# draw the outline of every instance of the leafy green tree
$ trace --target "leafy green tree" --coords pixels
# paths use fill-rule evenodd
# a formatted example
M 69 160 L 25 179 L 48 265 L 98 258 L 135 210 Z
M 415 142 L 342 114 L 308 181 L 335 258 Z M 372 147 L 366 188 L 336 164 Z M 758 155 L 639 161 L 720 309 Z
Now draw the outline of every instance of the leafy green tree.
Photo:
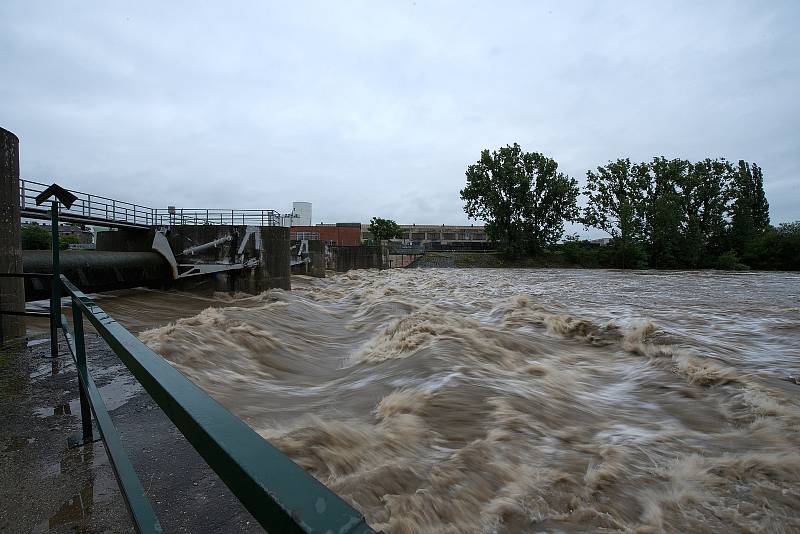
M 402 237 L 402 231 L 399 225 L 394 221 L 377 217 L 373 217 L 370 222 L 368 229 L 373 236 L 376 242 Z
M 692 209 L 686 205 L 691 203 L 691 197 L 685 194 L 691 186 L 687 179 L 689 162 L 678 159 L 668 160 L 662 156 L 654 159 L 650 164 L 644 163 L 634 166 L 634 171 L 638 177 L 639 183 L 646 187 L 642 200 L 645 204 L 645 226 L 644 230 L 649 266 L 659 268 L 676 268 L 681 261 L 685 261 L 687 252 L 691 258 L 699 257 L 699 253 L 688 246 L 687 237 L 694 234 L 696 225 L 686 213 Z
M 599 228 L 612 236 L 614 246 L 618 252 L 619 265 L 624 268 L 628 266 L 640 266 L 642 258 L 641 250 L 645 235 L 647 206 L 646 199 L 649 177 L 640 166 L 632 165 L 629 159 L 620 159 L 597 168 L 597 172 L 587 171 L 587 183 L 584 194 L 589 198 L 584 213 L 583 221 L 586 226 Z M 629 253 L 635 260 L 635 264 L 625 261 Z
M 38 225 L 22 225 L 21 234 L 22 250 L 43 250 L 50 249 L 51 247 L 52 236 L 50 231 Z
M 761 169 L 756 165 L 740 160 L 731 187 L 733 202 L 731 209 L 731 226 L 730 231 L 731 245 L 745 261 L 749 261 L 753 255 L 750 249 L 751 243 L 769 229 L 769 206 L 763 188 L 763 175 Z
M 468 167 L 466 172 L 467 184 L 460 192 L 466 214 L 471 218 L 485 221 L 487 234 L 495 245 L 508 256 L 539 252 L 545 247 L 556 243 L 563 234 L 564 221 L 575 220 L 578 215 L 577 198 L 579 191 L 577 181 L 558 171 L 558 164 L 553 159 L 536 152 L 525 152 L 515 143 L 495 151 L 483 150 L 478 161 Z
M 690 171 L 690 178 L 693 183 L 694 201 L 691 206 L 693 213 L 697 213 L 697 219 L 699 234 L 702 241 L 702 252 L 704 259 L 699 266 L 710 266 L 709 261 L 727 251 L 726 233 L 728 224 L 726 218 L 728 212 L 730 200 L 730 184 L 733 179 L 734 169 L 730 162 L 724 159 L 718 159 L 712 160 L 708 158 L 692 165 Z
M 776 228 L 770 226 L 769 207 L 763 187 L 763 173 L 759 166 L 740 160 L 737 166 L 724 159 L 706 159 L 692 164 L 686 160 L 657 157 L 650 162 L 633 164 L 627 159 L 621 159 L 587 173 L 586 194 L 589 202 L 584 211 L 584 224 L 605 230 L 613 237 L 611 245 L 602 249 L 598 255 L 599 263 L 621 266 L 649 266 L 659 268 L 710 267 L 728 269 L 746 269 L 750 266 L 763 269 L 797 269 L 800 252 L 800 223 L 783 224 Z M 575 261 L 578 244 L 565 243 L 563 250 L 568 261 Z

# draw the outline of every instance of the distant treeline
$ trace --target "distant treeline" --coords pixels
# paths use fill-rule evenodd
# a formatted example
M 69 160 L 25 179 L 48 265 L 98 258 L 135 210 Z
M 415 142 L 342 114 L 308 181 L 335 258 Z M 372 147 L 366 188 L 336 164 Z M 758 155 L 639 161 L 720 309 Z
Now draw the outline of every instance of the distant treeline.
M 569 262 L 585 266 L 632 268 L 689 269 L 703 268 L 800 270 L 800 222 L 771 226 L 769 215 L 769 205 L 764 192 L 762 170 L 758 165 L 741 160 L 736 164 L 724 159 L 707 159 L 696 162 L 658 157 L 648 162 L 634 163 L 627 159 L 618 159 L 587 173 L 587 183 L 582 192 L 586 199 L 586 206 L 582 211 L 576 206 L 580 192 L 576 180 L 558 172 L 556 161 L 537 153 L 523 153 L 517 144 L 493 152 L 483 151 L 481 159 L 467 169 L 467 185 L 461 192 L 467 214 L 487 221 L 487 233 L 499 249 L 511 256 L 534 255 L 545 250 L 561 250 Z M 588 228 L 602 229 L 612 237 L 610 243 L 600 247 L 571 235 L 563 240 L 563 225 L 566 221 L 581 223 Z

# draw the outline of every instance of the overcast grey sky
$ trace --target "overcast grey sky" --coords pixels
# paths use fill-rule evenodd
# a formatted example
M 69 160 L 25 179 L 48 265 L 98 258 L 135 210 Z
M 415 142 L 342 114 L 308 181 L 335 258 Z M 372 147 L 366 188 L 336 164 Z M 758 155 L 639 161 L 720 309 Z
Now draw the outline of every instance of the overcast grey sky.
M 293 200 L 314 202 L 314 222 L 365 221 L 376 214 L 405 223 L 466 223 L 459 196 L 466 166 L 477 159 L 481 149 L 519 142 L 526 150 L 543 152 L 559 161 L 561 169 L 583 183 L 586 170 L 621 156 L 644 161 L 655 155 L 700 159 L 708 156 L 752 160 L 763 167 L 773 223 L 800 219 L 800 31 L 800 2 L 548 2 L 218 2 L 199 7 L 200 2 L 47 2 L 0 1 L 0 125 L 20 136 L 22 176 L 152 206 L 265 208 L 289 211 Z

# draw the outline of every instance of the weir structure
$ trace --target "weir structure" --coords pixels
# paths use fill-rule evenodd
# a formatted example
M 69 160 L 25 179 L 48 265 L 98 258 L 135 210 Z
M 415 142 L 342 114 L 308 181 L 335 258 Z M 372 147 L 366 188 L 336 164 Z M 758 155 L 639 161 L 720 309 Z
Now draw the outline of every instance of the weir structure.
M 282 215 L 274 210 L 154 208 L 75 190 L 67 190 L 74 197 L 71 205 L 58 204 L 58 220 L 78 224 L 87 224 L 114 229 L 96 233 L 95 250 L 67 250 L 62 255 L 62 271 L 82 290 L 89 293 L 140 286 L 156 287 L 175 286 L 195 289 L 204 288 L 216 291 L 236 291 L 256 293 L 270 288 L 291 289 L 290 274 L 325 277 L 326 268 L 342 272 L 355 269 L 402 267 L 411 262 L 411 255 L 398 256 L 386 251 L 387 244 L 335 246 L 322 240 L 317 232 L 294 232 L 281 224 L 288 218 L 299 218 L 297 214 Z M 4 197 L 13 222 L 23 219 L 51 219 L 50 210 L 37 204 L 35 198 L 50 186 L 41 182 L 19 179 L 18 164 L 15 177 L 3 182 L 10 190 Z M 34 273 L 51 273 L 50 255 L 44 251 L 27 250 L 21 255 L 24 271 Z M 49 287 L 36 277 L 24 281 L 25 301 L 38 300 L 49 295 Z M 12 201 L 19 197 L 18 206 Z
M 126 231 L 153 232 L 151 248 L 166 256 L 170 253 L 156 248 L 166 246 L 171 253 L 173 245 L 165 234 L 150 225 L 159 220 L 158 213 L 123 207 L 121 216 L 116 201 L 101 219 L 86 200 L 86 214 L 81 209 L 81 197 L 54 184 L 37 192 L 30 207 L 24 199 L 17 206 L 17 200 L 31 194 L 16 189 L 19 174 L 17 137 L 5 130 L 0 130 L 0 190 L 3 194 L 0 203 L 0 246 L 4 246 L 0 268 L 0 325 L 6 339 L 24 336 L 23 316 L 48 316 L 50 321 L 51 359 L 59 358 L 57 334 L 62 333 L 77 370 L 82 433 L 71 438 L 72 446 L 79 447 L 94 441 L 93 418 L 137 532 L 158 533 L 164 531 L 125 450 L 123 442 L 89 369 L 85 337 L 85 320 L 95 329 L 143 388 L 255 519 L 269 532 L 364 534 L 373 533 L 362 515 L 194 384 L 107 314 L 60 270 L 58 225 L 61 217 L 77 222 L 112 223 Z M 229 220 L 221 213 L 218 226 L 207 217 L 204 224 L 170 224 L 171 230 L 178 226 L 180 239 L 191 239 L 184 227 L 231 226 L 244 233 L 219 235 L 199 246 L 195 244 L 180 251 L 183 257 L 218 250 L 223 244 L 238 257 L 245 257 L 249 246 L 254 251 L 264 250 L 271 244 L 287 244 L 285 255 L 271 261 L 284 266 L 288 285 L 288 228 L 285 236 L 254 229 L 246 216 L 240 226 L 233 211 Z M 22 270 L 20 238 L 20 216 L 50 218 L 52 239 L 51 273 L 27 273 Z M 25 312 L 22 279 L 46 280 L 41 286 L 50 289 L 50 306 L 47 312 Z M 71 310 L 71 323 L 61 312 L 61 296 L 68 297 Z M 167 221 L 187 223 L 186 215 L 167 211 Z M 273 267 L 263 256 L 247 258 L 242 265 L 254 259 L 268 271 Z M 180 265 L 176 262 L 170 265 L 177 273 Z
M 94 225 L 114 230 L 97 233 L 96 251 L 66 251 L 62 256 L 63 270 L 83 291 L 94 292 L 128 287 L 173 285 L 195 287 L 204 284 L 214 290 L 256 292 L 272 288 L 290 289 L 290 269 L 292 265 L 310 263 L 311 257 L 293 256 L 290 249 L 289 229 L 279 225 L 287 216 L 273 210 L 191 209 L 174 208 L 158 209 L 73 190 L 68 190 L 74 197 L 72 205 L 58 204 L 59 221 Z M 19 229 L 19 219 L 51 219 L 50 210 L 36 204 L 36 198 L 49 186 L 40 182 L 19 180 L 18 165 L 16 176 L 3 181 L 10 194 L 4 195 L 9 211 L 16 210 L 2 226 Z M 26 251 L 21 256 L 25 272 L 51 273 L 48 253 L 41 251 Z M 25 283 L 25 300 L 38 300 L 49 293 L 49 289 L 36 279 L 27 279 Z M 324 277 L 324 269 L 307 273 Z M 12 201 L 18 197 L 18 205 Z

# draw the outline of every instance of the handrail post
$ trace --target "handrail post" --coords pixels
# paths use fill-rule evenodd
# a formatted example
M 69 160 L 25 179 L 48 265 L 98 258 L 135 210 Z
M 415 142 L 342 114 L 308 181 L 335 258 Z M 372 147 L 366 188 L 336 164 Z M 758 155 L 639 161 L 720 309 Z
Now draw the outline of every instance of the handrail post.
M 58 355 L 58 337 L 57 330 L 60 325 L 60 280 L 59 245 L 58 212 L 58 201 L 54 200 L 51 204 L 51 229 L 52 265 L 50 318 L 51 357 L 55 359 Z
M 75 349 L 76 365 L 79 370 L 86 369 L 88 374 L 86 358 L 85 341 L 82 315 L 82 311 L 73 297 L 71 301 L 72 305 L 73 330 Z M 92 440 L 93 436 L 91 413 L 91 408 L 86 393 L 86 386 L 83 381 L 82 377 L 82 373 L 79 372 L 79 393 L 82 424 L 82 430 L 84 443 Z

